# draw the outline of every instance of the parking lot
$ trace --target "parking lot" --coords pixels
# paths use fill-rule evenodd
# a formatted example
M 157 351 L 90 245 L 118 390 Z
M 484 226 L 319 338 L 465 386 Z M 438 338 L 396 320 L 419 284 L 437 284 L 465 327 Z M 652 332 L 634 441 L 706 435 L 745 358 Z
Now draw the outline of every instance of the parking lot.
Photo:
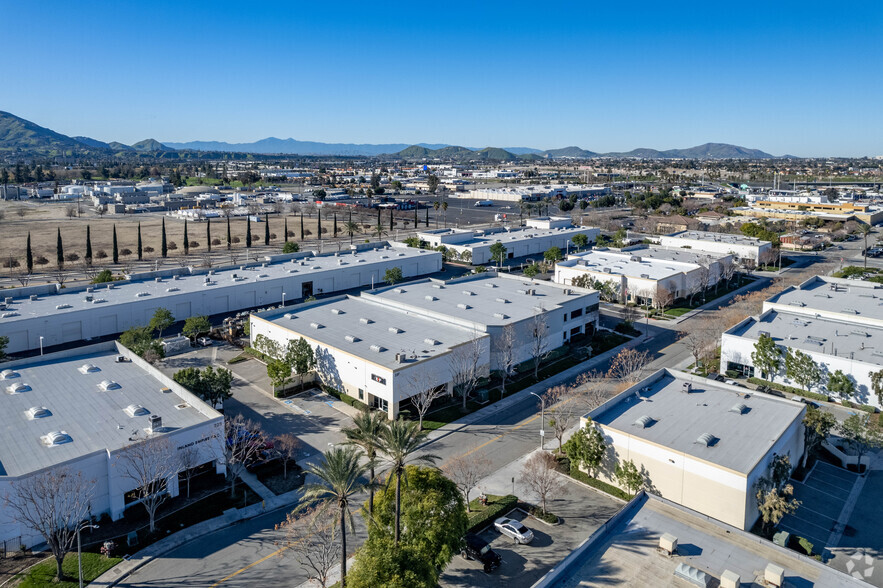
M 513 540 L 500 534 L 491 525 L 479 533 L 502 558 L 501 567 L 486 575 L 478 561 L 466 561 L 457 554 L 440 577 L 440 587 L 530 587 L 565 557 L 622 507 L 622 503 L 570 480 L 560 495 L 549 501 L 548 508 L 562 519 L 561 525 L 553 526 L 540 522 L 517 509 L 505 516 L 522 521 L 534 534 L 533 542 L 525 545 L 515 544 Z
M 819 461 L 804 482 L 791 481 L 794 487 L 794 497 L 802 503 L 793 515 L 786 515 L 779 525 L 780 529 L 809 540 L 814 546 L 814 551 L 821 553 L 826 546 L 831 533 L 856 480 L 857 475 L 836 466 Z
M 876 586 L 883 586 L 883 562 L 880 561 L 883 556 L 883 530 L 879 524 L 883 517 L 883 502 L 879 499 L 883 492 L 883 471 L 873 470 L 867 474 L 863 487 L 837 547 L 831 549 L 833 557 L 829 565 Z

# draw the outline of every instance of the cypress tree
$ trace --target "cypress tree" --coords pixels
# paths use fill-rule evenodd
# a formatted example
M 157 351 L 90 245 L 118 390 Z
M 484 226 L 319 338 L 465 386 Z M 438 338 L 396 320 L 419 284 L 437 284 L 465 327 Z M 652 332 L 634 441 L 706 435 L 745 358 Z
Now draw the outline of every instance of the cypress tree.
M 265 214 L 265 227 L 264 238 L 265 246 L 269 246 L 270 242 L 270 237 L 269 218 L 268 214 Z
M 425 226 L 428 227 L 429 225 L 429 206 L 427 206 L 426 209 L 426 213 Z
M 284 237 L 283 242 L 287 242 L 289 234 L 288 235 L 287 216 L 284 220 Z
M 29 231 L 27 236 L 26 251 L 26 265 L 28 273 L 31 274 L 33 270 L 33 259 L 31 243 L 31 237 Z
M 391 232 L 392 231 L 394 227 L 394 220 L 393 209 L 390 209 L 390 222 L 389 227 Z
M 416 229 L 418 225 L 418 208 L 416 204 L 415 203 L 414 224 L 414 228 Z
M 164 217 L 162 220 L 161 239 L 161 254 L 162 258 L 167 258 L 168 253 L 167 244 L 167 237 Z
M 139 221 L 137 229 L 137 256 L 139 261 L 141 261 L 143 257 L 142 237 L 141 232 L 141 226 Z
M 119 257 L 117 235 L 115 225 L 113 225 L 112 246 L 112 257 L 114 265 L 119 263 Z
M 230 218 L 228 216 L 226 220 L 227 226 L 227 249 L 230 250 L 232 241 L 231 234 Z
M 185 218 L 184 228 L 183 243 L 184 251 L 185 255 L 189 254 L 189 245 L 188 228 L 188 224 Z
M 211 253 L 211 235 L 210 218 L 208 218 L 207 221 L 206 235 L 207 251 L 209 253 Z
M 247 219 L 246 243 L 246 247 L 250 249 L 251 243 L 251 234 L 250 219 L 250 215 Z
M 64 256 L 62 239 L 60 231 L 60 228 L 58 228 L 57 237 L 57 265 L 60 269 L 64 267 Z
M 381 210 L 379 207 L 377 210 L 377 223 L 378 227 L 382 223 L 381 216 Z
M 336 213 L 333 216 L 333 237 L 335 238 L 337 237 L 338 229 Z
M 318 234 L 318 238 L 321 242 L 322 236 L 321 214 L 321 210 L 317 210 L 317 216 L 318 218 L 317 223 L 318 231 L 317 229 Z
M 301 212 L 300 215 L 300 237 L 301 241 L 303 241 L 305 237 L 304 225 L 303 218 L 303 212 Z
M 90 226 L 87 224 L 86 240 L 85 259 L 87 264 L 91 264 L 93 256 Z

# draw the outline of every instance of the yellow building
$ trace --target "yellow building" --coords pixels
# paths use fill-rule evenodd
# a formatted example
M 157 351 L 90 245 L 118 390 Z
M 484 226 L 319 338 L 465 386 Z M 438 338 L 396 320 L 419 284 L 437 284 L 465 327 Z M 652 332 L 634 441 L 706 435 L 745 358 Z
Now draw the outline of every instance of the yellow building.
M 823 203 L 801 202 L 783 202 L 764 200 L 758 200 L 750 207 L 738 209 L 741 213 L 756 217 L 775 218 L 787 220 L 801 220 L 814 215 L 824 219 L 842 221 L 854 219 L 867 224 L 873 225 L 883 221 L 883 209 L 867 204 L 858 204 L 850 202 L 831 202 Z

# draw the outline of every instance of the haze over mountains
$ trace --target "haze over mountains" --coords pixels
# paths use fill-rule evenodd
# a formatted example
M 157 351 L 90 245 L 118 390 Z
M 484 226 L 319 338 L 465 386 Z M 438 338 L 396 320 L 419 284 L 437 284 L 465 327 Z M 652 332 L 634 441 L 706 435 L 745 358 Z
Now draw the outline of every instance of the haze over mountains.
M 662 150 L 641 148 L 626 152 L 599 153 L 573 146 L 548 150 L 525 147 L 500 148 L 496 147 L 474 148 L 441 144 L 366 144 L 328 143 L 282 139 L 271 137 L 250 143 L 231 143 L 214 141 L 172 142 L 162 143 L 154 139 L 147 139 L 131 145 L 115 142 L 106 143 L 86 136 L 69 137 L 12 114 L 0 111 L 0 154 L 12 152 L 23 155 L 142 155 L 172 153 L 176 151 L 216 153 L 228 152 L 273 155 L 334 156 L 386 156 L 409 160 L 439 159 L 459 161 L 537 161 L 547 159 L 583 159 L 595 157 L 629 157 L 649 159 L 687 158 L 692 159 L 768 159 L 777 157 L 761 150 L 720 143 L 709 143 L 691 148 Z

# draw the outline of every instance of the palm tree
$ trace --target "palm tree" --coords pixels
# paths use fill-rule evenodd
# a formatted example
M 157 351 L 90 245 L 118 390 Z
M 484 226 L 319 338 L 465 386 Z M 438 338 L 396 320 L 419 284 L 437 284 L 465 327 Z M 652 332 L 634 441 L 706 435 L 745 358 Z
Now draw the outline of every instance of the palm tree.
M 389 481 L 394 474 L 396 482 L 394 544 L 398 545 L 400 536 L 401 492 L 401 479 L 405 472 L 405 467 L 409 461 L 418 461 L 432 463 L 440 458 L 436 455 L 426 454 L 418 456 L 414 455 L 429 431 L 421 431 L 419 423 L 415 421 L 406 421 L 401 418 L 389 424 L 383 433 L 383 439 L 382 450 L 391 466 Z
M 347 438 L 347 444 L 360 447 L 369 460 L 369 484 L 373 484 L 375 480 L 375 471 L 377 452 L 382 448 L 384 431 L 387 427 L 387 420 L 385 414 L 378 411 L 373 412 L 363 411 L 353 419 L 353 427 L 342 430 Z M 369 519 L 373 519 L 373 503 L 374 489 L 373 485 L 369 485 L 369 499 L 368 503 Z
M 436 224 L 436 228 L 438 228 L 439 218 L 437 213 L 440 207 L 440 202 L 436 200 L 433 204 L 433 207 L 436 213 L 436 219 L 435 217 Z
M 339 519 L 341 538 L 341 578 L 340 587 L 345 588 L 346 566 L 346 527 L 354 528 L 352 513 L 350 509 L 350 500 L 356 495 L 364 491 L 366 485 L 359 481 L 368 468 L 360 462 L 362 454 L 356 447 L 336 447 L 324 453 L 324 461 L 319 464 L 310 464 L 306 472 L 316 476 L 320 482 L 304 485 L 302 508 L 317 502 L 322 503 L 322 509 L 335 504 L 340 511 L 336 515 Z
M 372 229 L 377 236 L 378 240 L 382 240 L 384 236 L 388 234 L 387 230 L 380 222 Z
M 444 225 L 446 229 L 447 227 L 447 221 L 446 212 L 448 208 L 448 203 L 447 201 L 443 201 L 441 205 L 442 210 L 444 214 Z
M 349 234 L 351 241 L 351 245 L 353 242 L 353 238 L 354 234 L 360 232 L 360 226 L 356 221 L 350 220 L 344 224 L 344 228 L 345 232 Z
M 859 225 L 859 230 L 862 234 L 864 239 L 864 268 L 867 268 L 867 259 L 868 255 L 867 246 L 867 239 L 868 235 L 871 231 L 870 225 L 864 224 Z

